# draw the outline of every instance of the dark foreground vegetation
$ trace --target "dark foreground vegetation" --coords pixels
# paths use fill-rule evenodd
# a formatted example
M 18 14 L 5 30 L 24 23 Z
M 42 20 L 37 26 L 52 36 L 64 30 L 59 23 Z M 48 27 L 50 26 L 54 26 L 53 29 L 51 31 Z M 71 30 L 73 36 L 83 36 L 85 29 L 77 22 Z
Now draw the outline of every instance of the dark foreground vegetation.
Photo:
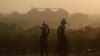
M 11 56 L 16 55 L 24 55 L 24 56 L 28 54 L 34 54 L 34 55 L 39 53 L 39 40 L 40 32 L 40 28 L 39 26 L 35 26 L 29 29 L 23 29 L 22 27 L 18 27 L 17 25 L 13 23 L 14 24 L 7 24 L 0 22 L 0 56 L 9 56 L 13 55 Z M 83 54 L 84 55 L 91 55 L 89 54 L 93 55 L 97 56 L 97 55 L 99 56 L 100 55 L 99 51 L 100 52 L 100 28 L 95 28 L 95 29 L 88 26 L 77 30 L 67 29 L 66 31 L 66 35 L 68 39 L 68 53 L 72 53 L 77 55 L 76 56 Z M 57 45 L 57 33 L 56 31 L 58 30 L 54 29 L 51 29 L 50 34 L 48 38 L 48 45 L 49 53 L 54 54 L 56 54 L 57 50 L 56 51 Z

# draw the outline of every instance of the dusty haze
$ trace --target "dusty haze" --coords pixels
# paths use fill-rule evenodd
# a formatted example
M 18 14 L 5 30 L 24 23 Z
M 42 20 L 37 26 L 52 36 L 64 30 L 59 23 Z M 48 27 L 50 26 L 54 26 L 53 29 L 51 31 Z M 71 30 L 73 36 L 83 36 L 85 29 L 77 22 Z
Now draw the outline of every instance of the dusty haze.
M 100 14 L 100 0 L 0 0 L 0 13 L 8 13 L 12 11 L 18 11 L 19 12 L 24 13 L 28 11 L 29 11 L 32 6 L 35 7 L 42 8 L 40 7 L 45 8 L 49 7 L 52 8 L 56 8 L 54 7 L 58 8 L 61 7 L 59 8 L 63 8 L 67 10 L 68 12 L 73 13 L 79 12 L 83 13 L 92 14 Z

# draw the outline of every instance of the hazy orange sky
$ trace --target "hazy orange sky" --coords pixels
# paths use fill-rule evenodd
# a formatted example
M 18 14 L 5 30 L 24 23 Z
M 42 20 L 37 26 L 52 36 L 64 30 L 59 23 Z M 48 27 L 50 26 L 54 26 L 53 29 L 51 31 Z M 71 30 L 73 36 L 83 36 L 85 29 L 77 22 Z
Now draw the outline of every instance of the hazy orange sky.
M 23 13 L 24 13 L 31 9 L 32 6 L 38 8 L 49 8 L 47 7 L 54 8 L 63 8 L 69 12 L 72 13 L 80 12 L 85 13 L 91 14 L 89 13 L 94 14 L 100 14 L 100 0 L 0 0 L 0 12 L 3 13 L 8 13 L 12 11 L 17 11 Z

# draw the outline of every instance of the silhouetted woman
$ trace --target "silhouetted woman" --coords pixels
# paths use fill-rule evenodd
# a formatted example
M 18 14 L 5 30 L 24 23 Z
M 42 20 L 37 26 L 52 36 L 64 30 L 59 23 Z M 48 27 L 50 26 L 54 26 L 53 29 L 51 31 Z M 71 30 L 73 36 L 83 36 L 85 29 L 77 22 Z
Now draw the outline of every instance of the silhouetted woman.
M 57 49 L 59 56 L 66 56 L 67 54 L 67 39 L 65 33 L 65 27 L 66 29 L 65 24 L 67 23 L 65 19 L 62 19 L 61 21 L 61 25 L 59 27 L 57 31 L 58 35 L 58 51 Z
M 41 31 L 40 42 L 40 56 L 44 56 L 44 52 L 46 55 L 47 56 L 48 56 L 48 55 L 47 42 L 47 37 L 49 33 L 49 27 L 48 26 L 44 21 L 41 27 L 42 33 Z

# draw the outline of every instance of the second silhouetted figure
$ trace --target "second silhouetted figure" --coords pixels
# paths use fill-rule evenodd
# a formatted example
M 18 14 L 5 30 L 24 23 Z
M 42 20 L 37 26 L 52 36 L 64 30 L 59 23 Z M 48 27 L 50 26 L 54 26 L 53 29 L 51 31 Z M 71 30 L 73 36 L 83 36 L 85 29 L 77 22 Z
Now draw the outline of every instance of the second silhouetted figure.
M 57 31 L 58 35 L 58 47 L 57 51 L 59 55 L 60 56 L 66 56 L 67 54 L 67 39 L 65 33 L 65 27 L 66 29 L 65 24 L 68 23 L 64 20 L 66 19 L 62 19 L 61 21 L 61 25 L 59 27 Z

